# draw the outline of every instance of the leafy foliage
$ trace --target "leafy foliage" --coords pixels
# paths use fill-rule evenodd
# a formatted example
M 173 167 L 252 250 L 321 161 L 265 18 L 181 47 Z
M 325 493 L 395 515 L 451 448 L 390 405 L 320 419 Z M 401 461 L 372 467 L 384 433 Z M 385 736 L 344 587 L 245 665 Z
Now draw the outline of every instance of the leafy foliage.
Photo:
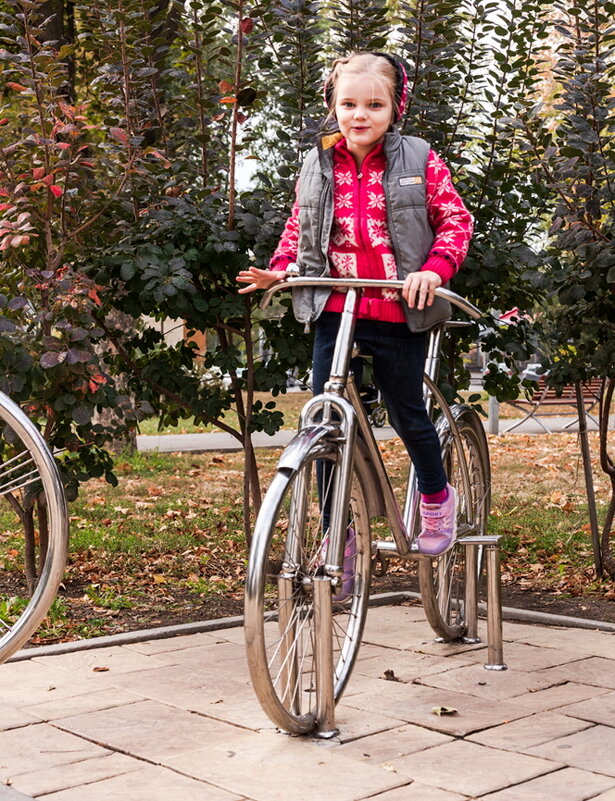
M 476 219 L 471 254 L 452 287 L 486 309 L 484 344 L 495 363 L 526 359 L 542 333 L 524 320 L 523 313 L 542 305 L 551 281 L 558 299 L 546 321 L 575 339 L 576 362 L 559 359 L 560 380 L 606 370 L 613 357 L 612 328 L 602 324 L 597 341 L 582 320 L 612 320 L 612 95 L 613 60 L 608 37 L 598 40 L 613 8 L 558 12 L 559 60 L 555 68 L 556 104 L 540 108 L 552 49 L 550 0 L 436 0 L 419 4 L 406 0 L 265 0 L 249 2 L 106 0 L 79 4 L 61 42 L 52 42 L 40 0 L 4 0 L 0 52 L 4 105 L 0 115 L 0 352 L 3 386 L 37 415 L 54 447 L 70 448 L 66 464 L 74 485 L 92 475 L 114 476 L 104 446 L 146 414 L 157 414 L 164 426 L 190 416 L 231 431 L 246 448 L 245 527 L 261 499 L 250 435 L 256 430 L 274 431 L 281 421 L 277 408 L 261 408 L 253 397 L 256 389 L 284 390 L 287 369 L 308 367 L 309 343 L 282 305 L 264 320 L 253 298 L 236 295 L 234 275 L 251 263 L 266 267 L 288 212 L 300 163 L 324 117 L 321 82 L 331 58 L 350 48 L 386 49 L 406 59 L 412 94 L 403 131 L 426 137 L 451 166 L 457 186 Z M 477 334 L 474 327 L 452 341 L 445 377 L 451 395 L 469 382 L 456 356 Z M 177 345 L 169 345 L 156 327 L 143 325 L 144 315 L 157 322 L 173 318 L 190 333 Z M 495 373 L 488 380 L 488 389 L 503 400 L 519 393 L 519 377 Z M 519 324 L 503 329 L 493 319 L 512 307 L 520 308 Z M 551 246 L 545 266 L 546 219 L 555 207 Z M 107 407 L 120 412 L 111 423 L 100 424 L 94 414 Z M 249 191 L 239 189 L 249 165 L 255 165 Z M 207 351 L 199 352 L 196 332 L 207 331 Z M 230 426 L 223 415 L 234 406 L 239 426 Z
M 551 190 L 553 201 L 550 256 L 546 278 L 555 297 L 548 314 L 548 328 L 554 357 L 550 377 L 560 385 L 597 376 L 612 377 L 615 360 L 615 247 L 614 235 L 615 183 L 615 98 L 612 93 L 615 77 L 615 50 L 610 29 L 615 4 L 607 3 L 586 8 L 558 9 L 556 23 L 559 42 L 554 72 L 556 87 L 553 112 L 557 123 L 539 138 L 530 138 L 543 179 Z

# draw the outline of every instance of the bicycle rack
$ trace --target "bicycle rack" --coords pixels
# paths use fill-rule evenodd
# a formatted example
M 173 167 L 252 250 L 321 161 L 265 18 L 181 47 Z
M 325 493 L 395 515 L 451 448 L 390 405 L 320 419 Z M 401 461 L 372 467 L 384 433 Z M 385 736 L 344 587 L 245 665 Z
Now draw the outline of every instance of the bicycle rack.
M 461 538 L 457 541 L 466 547 L 465 570 L 465 609 L 466 631 L 463 642 L 472 644 L 481 642 L 478 632 L 478 547 L 485 547 L 485 555 L 487 586 L 487 661 L 484 666 L 487 670 L 507 670 L 503 657 L 501 585 L 499 536 L 490 535 L 488 536 L 470 536 Z
M 481 642 L 478 632 L 478 547 L 484 548 L 487 580 L 487 661 L 484 665 L 484 669 L 502 671 L 507 669 L 503 656 L 500 556 L 500 536 L 468 536 L 459 538 L 458 544 L 465 546 L 465 610 L 466 632 L 462 639 L 464 643 L 476 644 Z M 338 733 L 335 723 L 334 675 L 332 630 L 330 624 L 332 616 L 332 597 L 331 578 L 323 576 L 314 578 L 314 605 L 316 640 L 314 644 L 315 654 L 316 727 L 314 733 L 317 738 L 329 739 Z
M 316 639 L 314 643 L 315 654 L 316 724 L 315 736 L 324 739 L 330 739 L 338 733 L 335 722 L 334 673 L 332 615 L 332 600 L 331 577 L 317 576 L 314 580 L 314 606 Z

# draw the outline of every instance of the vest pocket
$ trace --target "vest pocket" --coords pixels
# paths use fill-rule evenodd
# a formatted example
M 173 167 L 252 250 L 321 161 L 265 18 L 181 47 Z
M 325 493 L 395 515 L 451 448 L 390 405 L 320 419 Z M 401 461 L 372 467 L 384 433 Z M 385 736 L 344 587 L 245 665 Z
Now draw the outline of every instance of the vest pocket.
M 389 182 L 390 190 L 389 197 L 389 201 L 395 208 L 418 207 L 423 207 L 426 205 L 425 182 L 424 175 L 418 172 L 404 172 L 390 177 Z

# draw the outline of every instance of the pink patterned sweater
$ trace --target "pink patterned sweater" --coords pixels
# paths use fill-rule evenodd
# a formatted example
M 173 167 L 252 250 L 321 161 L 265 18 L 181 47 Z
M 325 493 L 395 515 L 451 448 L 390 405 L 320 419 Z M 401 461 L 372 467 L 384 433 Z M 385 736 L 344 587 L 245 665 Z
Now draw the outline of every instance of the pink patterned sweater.
M 345 138 L 334 145 L 334 218 L 328 253 L 333 277 L 397 278 L 397 270 L 386 218 L 386 201 L 382 181 L 386 163 L 383 146 L 378 144 L 365 158 L 359 174 L 354 158 L 346 146 Z M 454 187 L 447 166 L 432 149 L 428 157 L 425 174 L 427 213 L 434 235 L 434 241 L 426 262 L 421 269 L 434 271 L 440 275 L 444 283 L 451 279 L 466 256 L 473 228 L 472 218 Z M 405 322 L 399 294 L 396 290 L 367 290 L 361 302 L 359 317 L 395 322 Z M 278 245 L 270 262 L 270 269 L 283 270 L 296 259 L 299 233 L 299 206 L 296 200 Z M 324 311 L 342 311 L 344 302 L 344 293 L 332 292 Z

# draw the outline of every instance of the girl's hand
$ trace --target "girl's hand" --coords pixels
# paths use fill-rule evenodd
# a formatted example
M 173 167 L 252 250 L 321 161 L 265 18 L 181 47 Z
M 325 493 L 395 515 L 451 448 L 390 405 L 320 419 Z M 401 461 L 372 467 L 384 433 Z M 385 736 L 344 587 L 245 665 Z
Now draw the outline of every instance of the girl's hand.
M 254 267 L 251 267 L 247 270 L 239 271 L 236 278 L 237 282 L 249 284 L 237 290 L 240 294 L 247 293 L 260 289 L 266 289 L 276 281 L 285 277 L 286 273 L 283 271 L 277 271 L 265 270 Z
M 430 270 L 424 270 L 409 274 L 405 280 L 402 290 L 402 295 L 410 308 L 416 308 L 421 311 L 425 306 L 431 306 L 435 296 L 435 290 L 443 284 L 442 279 L 439 274 Z

